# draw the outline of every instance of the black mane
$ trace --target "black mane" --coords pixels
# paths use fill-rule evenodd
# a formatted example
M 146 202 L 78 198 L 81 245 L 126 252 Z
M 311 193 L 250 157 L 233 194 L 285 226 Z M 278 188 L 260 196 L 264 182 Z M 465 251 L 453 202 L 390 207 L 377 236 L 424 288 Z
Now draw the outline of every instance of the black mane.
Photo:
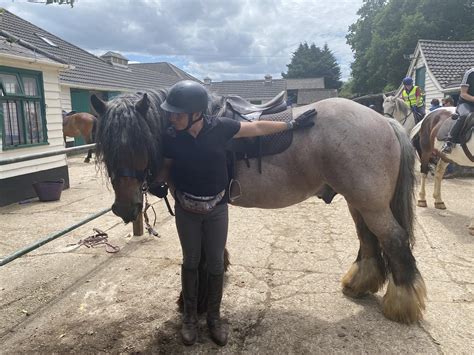
M 124 161 L 133 161 L 134 157 L 148 155 L 149 168 L 154 176 L 160 168 L 162 161 L 162 135 L 167 127 L 166 112 L 159 106 L 166 98 L 167 90 L 161 89 L 134 93 L 128 93 L 117 96 L 107 103 L 107 111 L 98 121 L 96 140 L 96 157 L 98 165 L 104 164 L 109 177 L 120 168 Z M 210 94 L 207 114 L 220 116 L 225 112 L 224 97 Z M 149 98 L 149 107 L 145 117 L 137 111 L 135 104 L 142 98 L 145 92 Z

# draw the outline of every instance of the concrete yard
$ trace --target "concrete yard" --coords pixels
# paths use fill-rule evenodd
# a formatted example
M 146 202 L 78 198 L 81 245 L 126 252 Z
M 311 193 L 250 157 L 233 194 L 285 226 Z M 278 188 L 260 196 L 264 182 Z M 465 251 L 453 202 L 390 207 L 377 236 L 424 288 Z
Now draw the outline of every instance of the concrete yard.
M 229 327 L 229 344 L 221 349 L 210 340 L 203 317 L 200 324 L 199 344 L 189 347 L 182 345 L 179 337 L 180 317 L 175 304 L 180 290 L 180 271 L 181 253 L 173 218 L 168 215 L 164 203 L 153 197 L 160 238 L 149 236 L 131 237 L 132 226 L 124 224 L 111 212 L 0 268 L 0 354 L 28 353 L 169 353 L 198 352 L 293 354 L 309 353 L 421 353 L 472 354 L 474 346 L 474 236 L 469 234 L 467 227 L 474 214 L 474 179 L 458 178 L 443 181 L 443 196 L 448 210 L 434 210 L 432 198 L 427 209 L 417 208 L 415 257 L 428 289 L 428 302 L 424 320 L 412 326 L 401 325 L 383 317 L 380 304 L 383 292 L 357 300 L 345 297 L 341 291 L 340 280 L 356 257 L 358 242 L 353 223 L 343 198 L 337 195 L 331 206 L 314 197 L 293 207 L 277 210 L 230 208 L 231 221 L 228 244 L 232 265 L 228 273 L 223 303 L 223 315 Z M 45 203 L 35 201 L 0 208 L 0 256 L 4 256 L 75 223 L 111 205 L 114 193 L 93 164 L 84 164 L 81 157 L 73 157 L 69 159 L 71 188 L 64 191 L 60 201 Z M 111 243 L 122 248 L 117 254 L 107 253 L 104 247 L 90 248 L 71 245 L 92 234 L 93 227 L 107 231 Z M 433 187 L 430 177 L 427 192 L 431 195 Z

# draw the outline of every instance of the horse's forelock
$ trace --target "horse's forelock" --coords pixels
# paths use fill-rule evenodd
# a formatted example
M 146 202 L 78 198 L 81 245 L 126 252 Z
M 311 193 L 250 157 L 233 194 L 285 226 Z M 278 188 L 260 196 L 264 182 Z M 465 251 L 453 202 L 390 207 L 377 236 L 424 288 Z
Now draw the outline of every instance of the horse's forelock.
M 151 91 L 146 93 L 149 95 L 150 105 L 147 115 L 144 117 L 136 110 L 135 105 L 144 95 L 140 93 L 132 94 L 124 94 L 116 97 L 107 103 L 107 111 L 103 118 L 99 121 L 99 126 L 97 138 L 97 158 L 99 163 L 104 163 L 110 176 L 114 171 L 118 169 L 121 161 L 127 160 L 148 153 L 149 165 L 152 169 L 156 169 L 155 165 L 159 166 L 161 162 L 159 151 L 161 147 L 161 121 L 163 114 L 160 105 L 164 98 L 163 92 L 159 93 Z

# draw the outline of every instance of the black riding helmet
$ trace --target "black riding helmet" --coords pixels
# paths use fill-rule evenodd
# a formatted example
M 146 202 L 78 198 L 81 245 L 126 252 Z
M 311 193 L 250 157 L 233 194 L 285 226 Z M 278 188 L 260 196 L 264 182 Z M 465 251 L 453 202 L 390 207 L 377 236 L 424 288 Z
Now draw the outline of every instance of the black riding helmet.
M 191 114 L 195 112 L 205 112 L 208 106 L 208 93 L 204 86 L 195 81 L 185 80 L 177 83 L 172 86 L 169 91 L 166 100 L 161 104 L 161 108 L 166 111 L 174 113 L 186 113 Z

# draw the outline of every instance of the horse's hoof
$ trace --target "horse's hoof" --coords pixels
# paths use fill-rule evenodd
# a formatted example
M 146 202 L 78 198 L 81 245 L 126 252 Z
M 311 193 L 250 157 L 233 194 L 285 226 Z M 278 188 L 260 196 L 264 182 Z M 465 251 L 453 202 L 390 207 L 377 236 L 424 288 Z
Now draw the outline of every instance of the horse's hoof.
M 435 202 L 435 208 L 438 209 L 445 210 L 446 208 L 445 204 L 443 203 L 445 202 Z
M 388 319 L 402 323 L 411 324 L 420 320 L 423 318 L 423 312 L 425 308 L 425 300 L 427 296 L 426 287 L 422 278 L 421 275 L 418 274 L 412 284 L 408 285 L 404 285 L 396 286 L 391 275 L 390 274 L 389 282 L 386 293 L 383 298 L 383 313 Z
M 88 158 L 87 157 L 84 161 L 84 163 L 90 163 L 90 159 Z
M 473 235 L 474 237 L 474 229 L 469 229 L 470 236 L 471 235 Z
M 357 262 L 353 263 L 351 267 L 342 280 L 342 291 L 344 295 L 353 298 L 359 298 L 371 293 L 375 293 L 382 287 L 385 282 L 385 278 L 380 270 L 376 260 L 373 258 L 368 259 L 363 259 Z
M 418 200 L 417 205 L 419 207 L 427 207 L 427 203 L 426 200 Z

